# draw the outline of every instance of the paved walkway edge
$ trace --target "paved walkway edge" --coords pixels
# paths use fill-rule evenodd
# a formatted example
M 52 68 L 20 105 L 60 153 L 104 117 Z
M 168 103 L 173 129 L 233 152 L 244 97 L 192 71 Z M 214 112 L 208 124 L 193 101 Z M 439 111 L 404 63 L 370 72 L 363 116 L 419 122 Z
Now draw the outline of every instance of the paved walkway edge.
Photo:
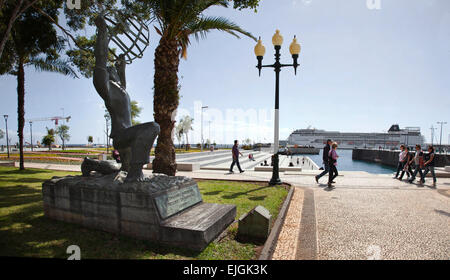
M 308 188 L 304 188 L 304 196 L 299 233 L 297 246 L 296 259 L 299 260 L 317 260 L 318 256 L 317 226 L 315 210 L 314 191 Z
M 288 210 L 291 202 L 295 187 L 296 186 L 290 186 L 290 189 L 282 206 L 278 214 L 278 216 L 273 226 L 268 238 L 265 243 L 262 251 L 259 257 L 259 260 L 271 260 L 276 247 L 276 244 L 284 222 Z

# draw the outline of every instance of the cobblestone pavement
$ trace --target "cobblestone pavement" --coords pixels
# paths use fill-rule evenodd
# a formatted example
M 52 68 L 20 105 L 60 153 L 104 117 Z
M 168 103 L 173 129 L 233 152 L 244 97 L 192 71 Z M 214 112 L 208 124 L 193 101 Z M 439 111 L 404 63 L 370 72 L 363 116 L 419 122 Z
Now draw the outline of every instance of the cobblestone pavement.
M 278 239 L 274 253 L 272 259 L 275 260 L 295 260 L 297 251 L 297 243 L 299 234 L 301 218 L 303 201 L 303 190 L 300 188 L 295 188 L 293 196 L 291 200 L 289 208 L 287 212 L 285 220 L 280 233 Z

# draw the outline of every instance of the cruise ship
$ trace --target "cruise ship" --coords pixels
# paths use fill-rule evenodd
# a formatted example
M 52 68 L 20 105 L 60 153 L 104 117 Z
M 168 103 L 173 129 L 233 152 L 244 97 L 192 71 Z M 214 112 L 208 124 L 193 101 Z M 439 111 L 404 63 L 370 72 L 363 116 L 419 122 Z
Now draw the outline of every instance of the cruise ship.
M 420 127 L 406 127 L 401 130 L 399 124 L 395 124 L 390 127 L 387 133 L 350 133 L 334 131 L 327 131 L 313 128 L 299 129 L 291 133 L 287 140 L 287 145 L 309 146 L 317 148 L 322 148 L 326 142 L 327 139 L 337 142 L 340 148 L 345 148 L 349 149 L 358 148 L 369 148 L 398 149 L 400 144 L 405 144 L 409 146 L 413 146 L 417 144 L 423 145 L 424 141 L 424 138 L 420 131 Z

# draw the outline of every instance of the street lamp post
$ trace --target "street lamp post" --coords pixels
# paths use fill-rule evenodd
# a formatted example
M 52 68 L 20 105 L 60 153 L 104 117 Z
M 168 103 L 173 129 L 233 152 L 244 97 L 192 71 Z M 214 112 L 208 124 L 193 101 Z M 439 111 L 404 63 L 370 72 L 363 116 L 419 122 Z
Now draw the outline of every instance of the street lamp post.
M 203 109 L 207 109 L 209 107 L 207 106 L 202 106 L 201 109 L 201 152 L 203 152 L 203 147 L 204 143 L 203 136 Z
M 33 144 L 32 129 L 32 121 L 29 121 L 30 126 L 30 130 L 31 142 L 30 141 L 31 145 L 31 151 L 33 151 Z
M 448 123 L 446 122 L 438 122 L 436 123 L 441 125 L 440 139 L 439 152 L 442 153 L 442 137 L 443 125 Z
M 8 127 L 7 125 L 8 115 L 4 115 L 5 122 L 6 126 L 6 132 L 7 148 L 7 157 L 10 158 L 9 145 Z
M 265 47 L 262 45 L 261 38 L 259 38 L 258 42 L 254 49 L 254 51 L 258 61 L 257 67 L 259 71 L 259 77 L 261 74 L 261 69 L 267 67 L 274 68 L 275 74 L 275 116 L 274 139 L 273 172 L 272 177 L 269 183 L 271 185 L 277 185 L 282 183 L 279 177 L 279 160 L 278 156 L 279 152 L 279 75 L 282 67 L 293 67 L 296 76 L 297 68 L 299 65 L 297 61 L 298 59 L 301 48 L 297 41 L 296 37 L 295 35 L 293 41 L 290 45 L 289 49 L 293 59 L 293 64 L 280 64 L 280 51 L 283 40 L 279 30 L 276 30 L 276 32 L 272 38 L 272 42 L 274 46 L 275 50 L 275 63 L 270 65 L 262 65 L 263 57 L 265 53 Z

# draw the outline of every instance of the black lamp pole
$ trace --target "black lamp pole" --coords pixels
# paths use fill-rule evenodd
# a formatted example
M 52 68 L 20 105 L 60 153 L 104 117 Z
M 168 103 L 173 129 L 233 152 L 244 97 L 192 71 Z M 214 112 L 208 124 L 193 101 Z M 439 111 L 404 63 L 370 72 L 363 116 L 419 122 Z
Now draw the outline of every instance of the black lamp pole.
M 7 157 L 10 158 L 9 145 L 8 129 L 7 123 L 8 115 L 4 115 L 4 117 L 6 125 L 6 132 L 7 148 Z
M 262 65 L 263 56 L 257 56 L 258 63 L 257 67 L 259 71 L 259 76 L 261 73 L 261 69 L 267 67 L 274 68 L 275 74 L 275 134 L 273 162 L 273 170 L 272 177 L 268 185 L 278 185 L 282 183 L 279 174 L 279 138 L 279 80 L 280 72 L 282 67 L 294 67 L 295 76 L 298 65 L 299 67 L 298 60 L 299 54 L 292 54 L 293 64 L 280 64 L 280 53 L 281 45 L 275 45 L 275 63 L 270 65 Z
M 32 121 L 29 121 L 30 126 L 30 130 L 31 144 L 30 142 L 31 146 L 31 151 L 33 151 L 33 143 L 32 128 Z

